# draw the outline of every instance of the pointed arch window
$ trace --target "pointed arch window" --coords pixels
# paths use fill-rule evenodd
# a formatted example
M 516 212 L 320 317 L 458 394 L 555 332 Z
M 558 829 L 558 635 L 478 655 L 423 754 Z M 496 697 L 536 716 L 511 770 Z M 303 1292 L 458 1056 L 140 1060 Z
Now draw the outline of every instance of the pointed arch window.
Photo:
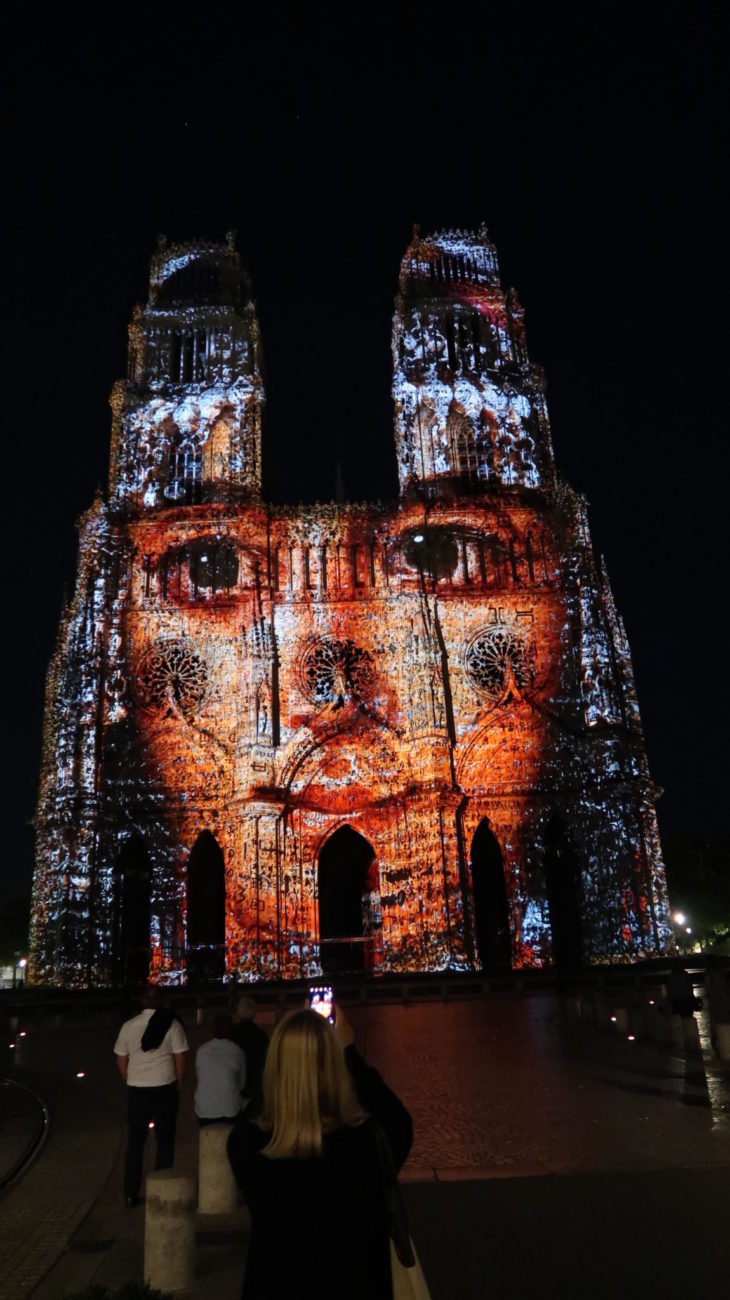
M 477 442 L 473 425 L 470 419 L 463 413 L 457 410 L 451 410 L 447 420 L 447 430 L 449 441 L 451 463 L 453 473 L 463 478 L 476 478 L 478 471 L 478 461 Z
M 199 502 L 202 478 L 202 450 L 198 439 L 193 435 L 185 435 L 176 429 L 171 442 L 168 481 L 164 494 L 167 499 L 189 503 Z

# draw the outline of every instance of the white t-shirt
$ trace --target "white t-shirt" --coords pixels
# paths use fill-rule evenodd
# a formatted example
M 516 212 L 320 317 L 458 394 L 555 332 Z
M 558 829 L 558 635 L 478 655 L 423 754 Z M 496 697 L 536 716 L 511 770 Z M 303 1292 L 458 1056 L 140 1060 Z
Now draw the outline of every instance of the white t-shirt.
M 154 1013 L 152 1009 L 146 1009 L 140 1014 L 125 1022 L 122 1026 L 114 1047 L 115 1054 L 129 1057 L 127 1080 L 128 1086 L 139 1087 L 159 1086 L 175 1082 L 176 1076 L 173 1054 L 188 1051 L 188 1042 L 180 1021 L 174 1019 L 159 1047 L 145 1052 L 141 1047 L 141 1041 L 147 1026 Z
M 197 1085 L 194 1104 L 196 1116 L 210 1119 L 236 1116 L 242 1107 L 241 1089 L 245 1086 L 246 1078 L 245 1056 L 241 1048 L 231 1040 L 214 1038 L 199 1048 L 196 1055 Z

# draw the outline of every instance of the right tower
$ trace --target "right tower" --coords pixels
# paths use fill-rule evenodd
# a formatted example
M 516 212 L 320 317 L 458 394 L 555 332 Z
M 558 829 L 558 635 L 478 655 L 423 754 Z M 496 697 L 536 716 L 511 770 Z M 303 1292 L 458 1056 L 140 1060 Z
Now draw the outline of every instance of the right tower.
M 604 561 L 595 562 L 584 500 L 556 476 L 542 369 L 528 358 L 522 308 L 515 291 L 501 288 L 496 250 L 486 232 L 446 231 L 422 238 L 417 227 L 401 265 L 393 334 L 395 433 L 402 517 L 414 511 L 423 520 L 411 529 L 405 557 L 420 567 L 423 598 L 442 646 L 448 710 L 454 719 L 452 741 L 454 784 L 465 797 L 461 812 L 472 933 L 484 967 L 530 964 L 545 951 L 545 912 L 534 891 L 548 902 L 551 959 L 569 967 L 582 960 L 629 960 L 665 950 L 672 934 L 654 804 L 658 793 L 649 776 L 627 635 L 613 600 Z M 504 908 L 503 878 L 507 884 L 508 925 L 494 923 Z

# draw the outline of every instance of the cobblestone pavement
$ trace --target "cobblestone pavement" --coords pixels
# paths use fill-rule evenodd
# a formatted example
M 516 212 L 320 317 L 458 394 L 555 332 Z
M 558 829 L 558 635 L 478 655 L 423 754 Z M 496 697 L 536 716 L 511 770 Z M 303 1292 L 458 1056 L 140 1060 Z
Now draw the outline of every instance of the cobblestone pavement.
M 686 1057 L 566 1022 L 554 997 L 503 995 L 469 1001 L 351 1008 L 360 1047 L 412 1110 L 417 1135 L 404 1175 L 415 1235 L 434 1278 L 433 1300 L 482 1296 L 483 1269 L 490 1260 L 507 1270 L 507 1247 L 519 1249 L 519 1232 L 510 1218 L 496 1234 L 480 1229 L 485 1214 L 496 1224 L 516 1198 L 539 1214 L 558 1202 L 580 1219 L 586 1188 L 592 1188 L 611 1232 L 621 1231 L 620 1204 L 646 1196 L 659 1214 L 664 1188 L 679 1176 L 730 1189 L 730 1102 L 726 1073 L 706 1068 L 701 1057 Z M 0 1203 L 0 1297 L 4 1300 L 51 1300 L 94 1279 L 112 1286 L 142 1275 L 143 1210 L 125 1211 L 120 1197 L 124 1094 L 111 1054 L 116 1025 L 95 1023 L 86 1027 L 33 1028 L 5 1072 L 37 1089 L 52 1111 L 52 1135 L 35 1165 Z M 213 1284 L 217 1300 L 239 1300 L 246 1226 L 240 1215 L 199 1223 L 199 1274 L 190 1297 L 210 1296 Z M 195 1168 L 197 1133 L 192 1113 L 192 1071 L 182 1097 L 176 1163 L 179 1168 Z M 472 1235 L 464 1245 L 462 1289 L 450 1288 L 453 1242 L 470 1222 Z M 193 1049 L 208 1031 L 188 1025 Z M 558 1234 L 545 1236 L 544 1250 L 561 1241 Z M 702 1221 L 712 1227 L 711 1206 Z
M 16 1164 L 21 1161 L 42 1130 L 43 1116 L 42 1108 L 34 1094 L 7 1079 L 0 1079 L 0 1184 L 9 1177 Z
M 709 1082 L 701 1057 L 678 1057 L 647 1044 L 566 1023 L 557 1000 L 546 996 L 526 998 L 504 996 L 468 1002 L 383 1007 L 382 1012 L 352 1010 L 352 1018 L 367 1054 L 413 1111 L 416 1139 L 405 1174 L 410 1178 L 470 1178 L 632 1168 L 683 1167 L 687 1165 L 730 1165 L 730 1093 L 726 1074 L 711 1070 Z
M 0 1300 L 22 1300 L 53 1265 L 91 1208 L 106 1180 L 120 1144 L 120 1128 L 118 1120 L 101 1096 L 91 1089 L 80 1098 L 75 1082 L 61 1074 L 28 1069 L 23 1071 L 25 1081 L 49 1103 L 52 1112 L 49 1138 L 37 1161 L 0 1202 Z

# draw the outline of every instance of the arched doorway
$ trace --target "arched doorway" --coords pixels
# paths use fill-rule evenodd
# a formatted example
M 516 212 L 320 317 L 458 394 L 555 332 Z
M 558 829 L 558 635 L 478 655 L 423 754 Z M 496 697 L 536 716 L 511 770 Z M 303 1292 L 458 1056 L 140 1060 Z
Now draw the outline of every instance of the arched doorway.
M 478 826 L 473 838 L 471 853 L 472 884 L 474 901 L 476 940 L 478 952 L 484 971 L 489 974 L 497 974 L 511 970 L 510 922 L 501 849 L 485 818 Z
M 206 830 L 200 834 L 191 851 L 188 862 L 187 875 L 187 983 L 207 983 L 221 980 L 225 972 L 225 871 L 223 854 L 213 834 Z
M 565 823 L 562 818 L 553 817 L 547 826 L 544 844 L 544 872 L 552 935 L 554 964 L 558 970 L 571 969 L 582 965 L 582 951 L 580 901 L 580 871 Z
M 117 931 L 116 982 L 120 984 L 144 984 L 148 978 L 150 950 L 150 920 L 151 866 L 148 854 L 142 839 L 136 833 L 124 842 L 116 866 Z
M 330 974 L 365 971 L 373 968 L 377 936 L 381 926 L 379 882 L 374 850 L 367 840 L 348 826 L 342 826 L 328 839 L 319 856 L 318 875 L 320 957 L 323 971 Z

